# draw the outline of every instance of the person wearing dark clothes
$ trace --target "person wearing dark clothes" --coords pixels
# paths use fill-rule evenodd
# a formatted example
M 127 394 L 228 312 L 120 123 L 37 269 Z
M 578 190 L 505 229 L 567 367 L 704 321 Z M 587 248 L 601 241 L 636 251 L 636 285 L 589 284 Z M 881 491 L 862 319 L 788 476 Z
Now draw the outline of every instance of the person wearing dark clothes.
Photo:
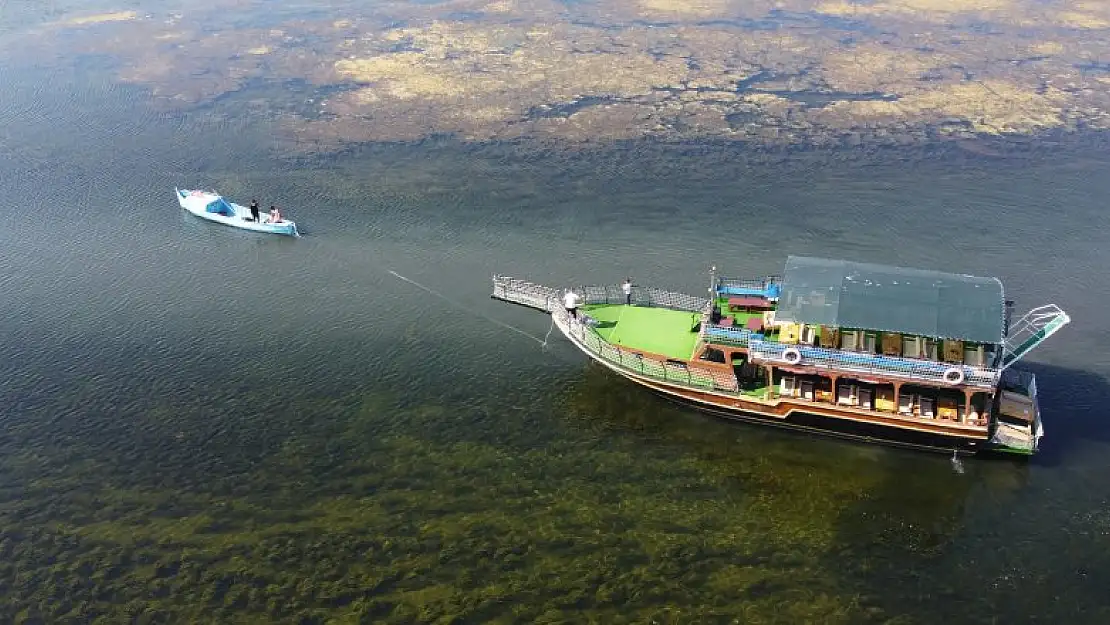
M 252 199 L 250 204 L 251 220 L 257 223 L 260 219 L 259 208 L 258 203 L 256 199 Z

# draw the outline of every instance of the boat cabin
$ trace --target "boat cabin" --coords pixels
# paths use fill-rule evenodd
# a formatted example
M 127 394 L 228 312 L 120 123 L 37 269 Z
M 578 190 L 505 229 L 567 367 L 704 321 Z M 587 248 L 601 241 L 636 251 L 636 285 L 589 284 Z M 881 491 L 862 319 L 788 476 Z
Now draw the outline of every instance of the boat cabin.
M 997 368 L 1002 358 L 1007 316 L 1002 284 L 997 279 L 829 259 L 789 256 L 783 275 L 758 281 L 715 280 L 714 316 L 721 320 L 706 329 L 706 347 L 725 354 L 745 386 L 769 397 L 784 396 L 874 411 L 974 424 L 985 423 L 997 382 Z

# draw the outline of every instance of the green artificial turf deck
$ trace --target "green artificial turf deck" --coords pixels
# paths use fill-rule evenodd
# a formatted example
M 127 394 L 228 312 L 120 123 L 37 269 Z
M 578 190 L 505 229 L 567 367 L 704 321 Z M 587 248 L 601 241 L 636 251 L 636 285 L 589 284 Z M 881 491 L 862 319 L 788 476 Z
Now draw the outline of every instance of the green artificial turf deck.
M 600 325 L 595 328 L 600 336 L 610 343 L 682 360 L 690 360 L 699 335 L 692 330 L 700 319 L 700 313 L 647 307 L 612 304 L 598 304 L 582 307 L 584 312 L 598 321 Z

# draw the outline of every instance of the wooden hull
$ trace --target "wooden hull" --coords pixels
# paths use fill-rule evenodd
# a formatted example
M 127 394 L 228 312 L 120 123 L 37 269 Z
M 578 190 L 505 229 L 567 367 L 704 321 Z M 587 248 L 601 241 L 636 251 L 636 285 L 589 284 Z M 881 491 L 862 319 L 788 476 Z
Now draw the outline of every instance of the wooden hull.
M 783 398 L 767 401 L 714 391 L 692 388 L 641 375 L 604 360 L 580 343 L 572 333 L 568 332 L 562 320 L 557 319 L 556 324 L 575 345 L 600 365 L 675 402 L 691 406 L 715 416 L 842 438 L 945 453 L 972 454 L 989 446 L 989 433 L 983 428 L 936 420 L 908 419 L 872 411 L 840 407 L 793 398 Z
M 754 404 L 744 407 L 709 404 L 643 384 L 658 395 L 677 404 L 693 408 L 718 418 L 804 432 L 816 435 L 905 448 L 949 454 L 954 451 L 962 455 L 974 454 L 987 448 L 987 440 L 985 436 L 973 438 L 930 433 L 913 430 L 892 430 L 887 426 L 879 426 L 852 420 L 835 419 L 808 411 L 805 406 L 796 407 L 783 417 Z

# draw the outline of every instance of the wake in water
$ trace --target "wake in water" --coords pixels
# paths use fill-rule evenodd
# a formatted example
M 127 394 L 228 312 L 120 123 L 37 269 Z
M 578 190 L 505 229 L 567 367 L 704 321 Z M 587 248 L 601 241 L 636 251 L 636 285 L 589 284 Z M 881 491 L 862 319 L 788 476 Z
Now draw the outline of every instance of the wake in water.
M 546 349 L 549 337 L 554 327 L 554 317 L 548 331 L 543 339 L 505 322 L 499 320 L 472 308 L 431 288 L 391 270 L 387 270 L 389 274 L 451 304 L 458 309 L 465 311 L 533 340 L 540 344 L 542 348 Z

